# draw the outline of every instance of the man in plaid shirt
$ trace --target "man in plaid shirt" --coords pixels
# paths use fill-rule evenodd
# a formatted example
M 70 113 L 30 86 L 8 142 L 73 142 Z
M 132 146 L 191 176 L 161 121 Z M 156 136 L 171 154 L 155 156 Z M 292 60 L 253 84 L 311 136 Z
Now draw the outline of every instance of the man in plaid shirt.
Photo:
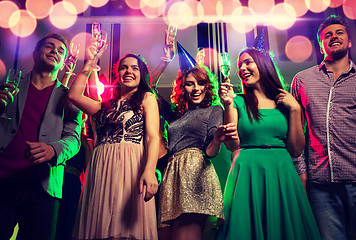
M 295 77 L 292 84 L 292 94 L 302 106 L 305 119 L 307 125 L 306 132 L 307 140 L 304 154 L 295 160 L 295 165 L 305 188 L 307 181 L 309 182 L 311 203 L 320 232 L 323 239 L 350 239 L 348 235 L 352 226 L 356 230 L 356 66 L 349 58 L 349 50 L 351 46 L 350 28 L 343 18 L 335 16 L 329 16 L 320 26 L 317 35 L 321 52 L 324 56 L 324 60 L 319 66 L 315 66 L 298 73 Z

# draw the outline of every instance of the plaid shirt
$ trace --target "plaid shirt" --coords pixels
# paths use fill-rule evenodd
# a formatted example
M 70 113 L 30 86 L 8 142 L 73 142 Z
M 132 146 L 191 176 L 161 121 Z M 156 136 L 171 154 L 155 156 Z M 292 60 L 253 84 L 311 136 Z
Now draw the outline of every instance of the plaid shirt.
M 334 82 L 334 76 L 332 72 L 328 71 L 324 62 L 319 66 L 315 66 L 298 73 L 293 79 L 291 93 L 301 105 L 303 109 L 307 125 L 306 136 L 306 146 L 304 154 L 300 157 L 293 160 L 299 174 L 304 173 L 308 170 L 308 177 L 310 181 L 317 183 L 345 183 L 356 182 L 356 65 L 350 60 L 350 69 L 342 74 Z

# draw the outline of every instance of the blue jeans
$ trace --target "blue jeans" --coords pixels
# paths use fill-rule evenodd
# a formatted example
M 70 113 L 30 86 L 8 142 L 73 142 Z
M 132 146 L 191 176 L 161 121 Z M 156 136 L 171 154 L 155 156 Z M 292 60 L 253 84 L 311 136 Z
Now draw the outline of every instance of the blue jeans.
M 41 240 L 45 240 L 54 239 L 58 208 L 58 199 L 50 196 L 43 190 L 39 181 L 29 180 L 20 180 L 0 179 L 0 240 L 9 240 L 18 221 L 19 227 L 18 238 L 22 240 L 32 239 Z
M 325 184 L 310 183 L 310 196 L 311 204 L 320 233 L 323 240 L 345 240 L 352 239 L 349 235 L 351 231 L 351 228 L 356 229 L 356 183 L 342 184 L 337 183 Z

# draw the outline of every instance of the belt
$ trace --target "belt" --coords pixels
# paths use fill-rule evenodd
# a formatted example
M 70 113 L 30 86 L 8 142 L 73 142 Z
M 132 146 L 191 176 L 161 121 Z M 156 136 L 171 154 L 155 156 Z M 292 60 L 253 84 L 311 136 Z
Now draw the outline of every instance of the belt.
M 240 146 L 240 148 L 249 149 L 256 148 L 265 149 L 280 148 L 285 148 L 285 146 L 280 146 L 264 145 L 250 145 L 248 146 Z

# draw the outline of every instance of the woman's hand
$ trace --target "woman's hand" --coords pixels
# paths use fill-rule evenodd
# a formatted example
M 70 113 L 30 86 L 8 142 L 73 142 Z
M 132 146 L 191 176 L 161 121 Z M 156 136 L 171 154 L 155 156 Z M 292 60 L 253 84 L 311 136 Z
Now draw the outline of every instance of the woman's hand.
M 141 195 L 143 193 L 144 185 L 146 185 L 146 192 L 144 198 L 145 201 L 149 201 L 157 192 L 158 188 L 158 183 L 157 179 L 155 175 L 155 170 L 151 171 L 146 169 L 143 173 L 139 182 L 139 190 Z
M 236 125 L 233 123 L 229 123 L 225 125 L 220 125 L 215 132 L 214 137 L 215 140 L 219 142 L 224 142 L 233 140 L 237 140 L 239 139 Z
M 283 89 L 279 89 L 280 91 L 280 93 L 276 96 L 277 104 L 282 104 L 291 111 L 299 110 L 300 112 L 300 106 L 298 102 L 295 99 L 290 93 Z
M 221 100 L 222 100 L 225 105 L 229 105 L 232 104 L 235 96 L 235 94 L 233 90 L 233 86 L 230 82 L 230 79 L 227 77 L 226 77 L 221 85 L 219 89 L 219 96 Z

